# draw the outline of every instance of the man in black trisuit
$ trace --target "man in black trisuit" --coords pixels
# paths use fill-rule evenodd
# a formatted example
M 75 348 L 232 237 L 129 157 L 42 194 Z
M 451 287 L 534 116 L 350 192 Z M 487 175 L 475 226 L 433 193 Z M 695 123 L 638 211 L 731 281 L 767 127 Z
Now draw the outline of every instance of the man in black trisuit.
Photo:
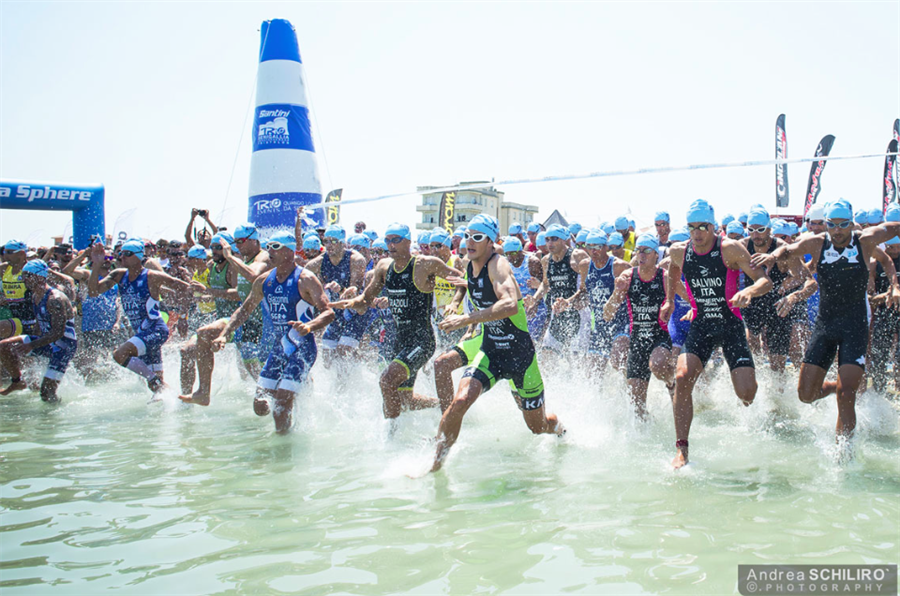
M 533 342 L 529 334 L 522 295 L 509 262 L 496 253 L 493 244 L 500 230 L 495 218 L 480 214 L 472 219 L 466 232 L 466 245 L 470 259 L 467 268 L 467 286 L 458 288 L 458 295 L 467 292 L 476 309 L 473 313 L 448 315 L 441 323 L 441 328 L 448 331 L 476 324 L 483 324 L 483 335 L 481 347 L 464 374 L 454 398 L 442 417 L 438 433 L 435 458 L 431 471 L 438 470 L 458 437 L 464 415 L 482 393 L 491 389 L 499 379 L 507 379 L 528 427 L 535 434 L 548 433 L 563 434 L 564 430 L 554 414 L 546 414 L 544 407 L 544 388 L 538 365 Z
M 875 294 L 872 299 L 873 314 L 872 318 L 871 363 L 871 377 L 875 391 L 884 392 L 887 388 L 887 366 L 889 362 L 894 361 L 893 375 L 895 380 L 895 389 L 900 391 L 900 309 L 890 307 L 887 302 L 890 296 L 891 282 L 884 267 L 878 262 L 874 271 L 874 280 Z M 892 238 L 885 243 L 884 250 L 891 259 L 896 270 L 900 271 L 900 239 Z M 894 347 L 896 341 L 896 351 Z
M 578 272 L 580 261 L 590 258 L 584 250 L 570 248 L 567 243 L 569 232 L 559 224 L 553 224 L 545 233 L 549 253 L 542 258 L 544 277 L 543 283 L 534 295 L 534 303 L 538 302 L 546 295 L 547 305 L 553 315 L 542 347 L 555 351 L 564 356 L 574 348 L 581 324 L 581 318 L 578 311 L 583 290 L 578 283 Z
M 760 354 L 764 342 L 767 349 L 770 368 L 776 372 L 784 372 L 792 336 L 792 329 L 795 322 L 805 321 L 807 317 L 807 300 L 817 289 L 816 281 L 800 258 L 782 258 L 768 266 L 767 272 L 773 286 L 771 291 L 752 300 L 742 313 L 747 329 L 748 341 L 754 354 Z M 747 230 L 751 236 L 741 241 L 751 256 L 751 264 L 758 266 L 766 257 L 785 243 L 773 237 L 768 211 L 760 207 L 754 207 L 748 214 Z M 789 289 L 787 282 L 795 284 Z M 797 283 L 803 284 L 799 289 Z
M 384 289 L 392 312 L 397 332 L 390 363 L 379 378 L 385 419 L 396 419 L 404 408 L 414 410 L 439 406 L 437 399 L 415 394 L 413 390 L 418 370 L 430 359 L 436 349 L 434 331 L 431 323 L 435 277 L 458 280 L 463 272 L 448 267 L 440 258 L 411 254 L 411 234 L 408 226 L 396 223 L 389 225 L 384 235 L 390 257 L 382 260 L 375 266 L 372 278 L 362 294 L 353 298 L 330 303 L 330 307 L 341 309 L 352 308 L 362 316 Z
M 833 393 L 837 394 L 838 417 L 836 427 L 837 438 L 850 438 L 856 425 L 855 401 L 859 385 L 864 373 L 868 340 L 867 293 L 870 258 L 875 258 L 887 272 L 891 281 L 886 304 L 896 306 L 900 301 L 900 290 L 893 261 L 877 245 L 900 234 L 900 221 L 870 227 L 861 232 L 854 231 L 852 206 L 845 200 L 828 204 L 825 213 L 827 232 L 823 234 L 804 234 L 796 243 L 779 248 L 771 256 L 776 259 L 786 256 L 811 254 L 817 270 L 820 298 L 819 311 L 801 369 L 798 384 L 798 398 L 805 403 L 812 403 Z M 837 381 L 826 381 L 826 375 L 836 356 L 838 361 Z
M 674 308 L 675 291 L 683 273 L 688 295 L 693 308 L 693 318 L 681 353 L 678 358 L 673 403 L 677 453 L 671 464 L 677 469 L 688 463 L 688 437 L 693 416 L 692 392 L 695 384 L 715 348 L 721 346 L 730 369 L 733 386 L 738 397 L 747 407 L 753 402 L 757 389 L 754 366 L 739 309 L 747 306 L 752 299 L 768 292 L 772 285 L 762 268 L 752 268 L 749 254 L 741 243 L 716 236 L 714 211 L 706 201 L 696 200 L 686 213 L 691 240 L 684 244 L 675 244 L 670 251 L 666 303 L 660 313 L 660 320 L 668 321 Z M 738 279 L 740 270 L 755 283 L 738 292 Z

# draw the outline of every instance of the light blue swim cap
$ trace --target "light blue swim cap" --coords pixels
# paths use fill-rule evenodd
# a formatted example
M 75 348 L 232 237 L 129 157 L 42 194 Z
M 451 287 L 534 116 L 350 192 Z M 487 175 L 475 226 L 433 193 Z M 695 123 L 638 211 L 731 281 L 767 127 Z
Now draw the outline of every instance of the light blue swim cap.
M 449 248 L 452 244 L 452 240 L 450 235 L 445 229 L 441 228 L 434 228 L 431 233 L 429 242 L 433 244 L 434 243 L 439 243 Z
M 399 223 L 392 223 L 386 229 L 384 237 L 391 236 L 399 236 L 404 239 L 411 240 L 411 235 L 409 227 L 407 225 Z
M 614 247 L 618 248 L 624 245 L 624 239 L 622 235 L 618 232 L 614 232 L 608 236 L 608 244 L 610 247 Z
M 357 234 L 350 235 L 347 241 L 348 246 L 352 247 L 365 248 L 370 248 L 370 241 L 368 237 L 361 233 Z
M 884 217 L 881 209 L 876 208 L 868 211 L 867 216 L 867 223 L 870 225 L 878 225 L 884 222 Z
M 640 248 L 647 247 L 653 249 L 658 252 L 659 244 L 658 238 L 654 235 L 650 234 L 643 234 L 636 239 L 635 248 Z
M 504 253 L 518 252 L 523 250 L 522 244 L 520 240 L 516 237 L 510 236 L 504 241 L 503 246 Z
M 26 262 L 22 269 L 22 273 L 26 273 L 44 278 L 47 278 L 49 274 L 49 268 L 46 262 L 40 259 L 34 259 Z
M 825 219 L 853 219 L 853 210 L 851 205 L 847 200 L 840 199 L 840 200 L 827 204 L 825 210 Z
M 687 212 L 687 224 L 700 223 L 706 223 L 715 224 L 715 217 L 713 208 L 703 199 L 698 199 L 692 203 Z
M 325 238 L 329 238 L 338 240 L 342 242 L 346 241 L 347 236 L 346 231 L 343 227 L 337 224 L 332 224 L 327 227 L 324 234 Z
M 232 235 L 226 231 L 222 231 L 224 232 L 219 232 L 212 237 L 210 243 L 211 247 L 217 244 L 222 245 L 223 243 L 227 243 L 233 252 L 238 252 L 238 249 L 235 243 Z
M 471 230 L 477 232 L 485 233 L 491 241 L 496 241 L 499 236 L 499 224 L 495 217 L 484 214 L 479 214 L 471 219 L 467 226 L 467 230 Z
M 308 251 L 320 251 L 322 246 L 319 236 L 314 234 L 314 235 L 305 237 L 303 240 L 303 250 Z
M 126 251 L 131 252 L 140 259 L 144 259 L 144 242 L 139 239 L 129 239 L 120 247 L 120 251 Z
M 259 238 L 259 233 L 257 229 L 253 224 L 247 223 L 238 226 L 235 230 L 233 236 L 235 240 L 241 239 L 258 240 Z
M 590 230 L 586 239 L 586 244 L 590 246 L 595 245 L 602 246 L 606 246 L 608 241 L 608 236 L 603 230 L 597 229 Z
M 727 224 L 726 229 L 726 234 L 738 234 L 742 237 L 746 236 L 745 230 L 739 221 L 732 221 Z
M 685 228 L 681 228 L 674 231 L 669 235 L 669 240 L 674 243 L 675 242 L 684 242 L 689 240 L 690 236 L 689 231 Z
M 199 245 L 194 245 L 188 250 L 187 257 L 190 258 L 194 258 L 206 260 L 209 256 L 206 250 L 203 246 Z
M 755 208 L 749 212 L 747 220 L 747 225 L 753 227 L 763 226 L 768 228 L 770 225 L 771 219 L 768 212 L 762 208 Z
M 570 236 L 569 230 L 561 225 L 559 224 L 553 224 L 543 233 L 546 239 L 552 237 L 564 240 L 568 240 Z
M 294 251 L 296 250 L 296 241 L 293 232 L 280 232 L 274 235 L 267 240 L 267 248 L 274 250 L 278 249 L 270 248 L 272 244 L 277 243 Z

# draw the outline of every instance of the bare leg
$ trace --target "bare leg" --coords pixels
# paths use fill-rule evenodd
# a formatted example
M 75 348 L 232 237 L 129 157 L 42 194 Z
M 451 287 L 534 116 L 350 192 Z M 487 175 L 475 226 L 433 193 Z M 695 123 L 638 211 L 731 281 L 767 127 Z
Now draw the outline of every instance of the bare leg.
M 193 386 L 196 379 L 196 373 L 195 364 L 197 352 L 197 339 L 191 339 L 180 348 L 181 360 L 180 374 L 181 382 L 181 389 L 183 394 L 188 394 L 192 392 Z
M 825 381 L 827 370 L 821 367 L 814 365 L 805 363 L 801 365 L 798 383 L 798 396 L 801 402 L 810 404 L 831 394 L 836 392 L 837 388 L 837 383 L 833 381 Z
M 674 383 L 674 378 L 677 355 L 673 354 L 673 350 L 666 349 L 665 347 L 659 346 L 653 350 L 650 356 L 649 367 L 653 375 L 658 379 L 662 381 L 668 386 Z
M 293 412 L 295 393 L 284 389 L 279 389 L 275 391 L 272 409 L 276 429 L 276 433 L 283 434 L 290 432 L 293 422 Z
M 747 340 L 751 351 L 754 356 L 758 356 L 761 355 L 762 349 L 762 344 L 760 335 L 754 334 L 747 328 L 746 333 Z
M 738 397 L 746 407 L 753 403 L 758 388 L 755 376 L 755 370 L 753 367 L 746 366 L 736 368 L 730 372 L 734 389 Z
M 435 459 L 431 471 L 435 472 L 439 470 L 450 449 L 458 437 L 464 415 L 482 393 L 483 387 L 481 382 L 471 377 L 464 377 L 461 381 L 455 397 L 441 419 L 438 431 Z
M 452 372 L 463 365 L 461 356 L 455 350 L 451 349 L 442 354 L 435 360 L 434 367 L 434 375 L 437 394 L 442 412 L 446 412 L 453 399 L 453 391 Z
M 403 365 L 396 361 L 392 361 L 381 375 L 380 380 L 380 387 L 383 398 L 383 410 L 385 419 L 393 419 L 399 417 L 402 410 L 402 401 L 399 386 L 408 379 L 407 369 Z
M 626 335 L 615 339 L 612 344 L 609 361 L 613 368 L 624 375 L 625 373 L 630 340 Z
M 183 402 L 206 406 L 210 404 L 211 382 L 215 359 L 212 347 L 212 341 L 218 337 L 227 324 L 225 320 L 217 321 L 198 330 L 197 337 L 193 347 L 193 352 L 196 363 L 199 380 L 198 390 L 188 395 L 193 386 L 193 380 L 187 391 L 179 397 Z M 181 387 L 184 391 L 184 381 Z
M 0 391 L 0 395 L 8 395 L 12 392 L 27 389 L 27 384 L 21 378 L 21 370 L 18 356 L 12 350 L 13 347 L 22 343 L 21 337 L 12 337 L 0 341 L 0 363 L 10 376 L 12 380 L 11 384 L 6 388 Z M 8 323 L 8 321 L 2 321 L 2 323 Z
M 50 403 L 54 403 L 59 401 L 57 391 L 60 381 L 58 380 L 51 379 L 44 377 L 40 390 L 41 398 L 44 401 Z
M 864 373 L 864 368 L 851 364 L 846 364 L 838 367 L 837 396 L 838 416 L 836 426 L 836 436 L 841 437 L 851 438 L 856 425 L 855 405 L 857 392 Z
M 418 410 L 434 408 L 440 406 L 438 398 L 429 397 L 415 392 L 411 389 L 405 390 L 400 390 L 401 405 L 404 410 Z
M 780 373 L 784 372 L 786 365 L 787 356 L 783 355 L 778 355 L 769 353 L 769 359 L 770 367 L 773 372 Z
M 608 362 L 608 358 L 597 352 L 589 352 L 586 359 L 587 361 L 588 376 L 593 380 L 598 381 L 604 378 L 606 366 Z
M 677 469 L 688 463 L 688 440 L 693 414 L 692 391 L 703 369 L 703 364 L 696 355 L 689 353 L 683 353 L 678 357 L 675 379 L 675 391 L 673 401 L 673 408 L 676 436 L 677 453 L 672 462 L 672 466 Z
M 635 414 L 640 421 L 646 421 L 648 417 L 646 406 L 646 401 L 648 385 L 648 381 L 638 378 L 629 378 L 627 381 L 629 396 L 635 411 Z
M 16 329 L 16 326 L 13 319 L 5 319 L 0 321 L 0 340 L 12 337 L 15 333 Z
M 808 325 L 801 323 L 795 323 L 792 327 L 791 341 L 789 351 L 789 356 L 792 362 L 796 366 L 800 366 L 803 360 L 810 333 Z
M 275 391 L 265 390 L 261 388 L 257 388 L 253 404 L 254 413 L 258 416 L 267 416 L 270 412 L 270 401 L 274 399 Z
M 557 416 L 552 413 L 546 413 L 544 406 L 535 410 L 522 410 L 523 417 L 529 429 L 534 434 L 555 434 L 560 437 L 564 435 L 566 431 L 559 421 Z

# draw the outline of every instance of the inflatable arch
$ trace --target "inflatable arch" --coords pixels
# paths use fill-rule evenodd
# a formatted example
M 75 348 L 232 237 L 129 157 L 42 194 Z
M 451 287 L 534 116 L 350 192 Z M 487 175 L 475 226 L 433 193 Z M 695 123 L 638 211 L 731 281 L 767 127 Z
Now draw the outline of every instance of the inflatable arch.
M 98 234 L 101 238 L 105 238 L 105 209 L 104 200 L 105 190 L 102 185 L 84 185 L 11 180 L 0 180 L 0 209 L 67 211 L 73 211 L 73 238 L 74 248 L 79 249 L 89 247 L 91 235 Z

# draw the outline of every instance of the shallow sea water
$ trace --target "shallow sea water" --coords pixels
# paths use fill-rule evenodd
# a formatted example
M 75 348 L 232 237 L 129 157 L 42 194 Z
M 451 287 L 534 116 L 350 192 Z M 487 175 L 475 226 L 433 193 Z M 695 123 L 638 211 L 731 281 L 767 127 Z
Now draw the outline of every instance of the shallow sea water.
M 271 420 L 252 414 L 252 385 L 239 379 L 231 347 L 216 369 L 212 407 L 178 405 L 172 396 L 148 406 L 149 391 L 135 377 L 123 374 L 103 385 L 85 386 L 74 373 L 63 382 L 61 405 L 49 407 L 31 392 L 0 399 L 0 592 L 7 594 L 91 594 L 116 589 L 129 594 L 297 593 L 524 594 L 600 593 L 735 594 L 738 563 L 894 563 L 900 562 L 900 435 L 897 403 L 871 392 L 859 399 L 859 427 L 850 463 L 837 463 L 833 435 L 836 412 L 832 398 L 811 407 L 796 402 L 793 376 L 786 382 L 761 379 L 757 403 L 744 409 L 732 392 L 727 375 L 715 374 L 697 392 L 691 442 L 692 465 L 676 473 L 669 468 L 674 442 L 671 406 L 662 384 L 651 382 L 649 424 L 634 423 L 619 380 L 610 378 L 599 389 L 566 368 L 545 373 L 548 405 L 569 429 L 565 439 L 530 435 L 505 385 L 483 396 L 466 417 L 459 441 L 440 473 L 415 480 L 408 477 L 429 467 L 438 411 L 404 413 L 392 437 L 382 417 L 375 368 L 359 367 L 340 375 L 317 364 L 312 387 L 298 399 L 293 434 L 277 436 Z M 178 372 L 176 352 L 165 357 L 170 383 Z M 421 375 L 417 389 L 434 395 L 430 377 Z

